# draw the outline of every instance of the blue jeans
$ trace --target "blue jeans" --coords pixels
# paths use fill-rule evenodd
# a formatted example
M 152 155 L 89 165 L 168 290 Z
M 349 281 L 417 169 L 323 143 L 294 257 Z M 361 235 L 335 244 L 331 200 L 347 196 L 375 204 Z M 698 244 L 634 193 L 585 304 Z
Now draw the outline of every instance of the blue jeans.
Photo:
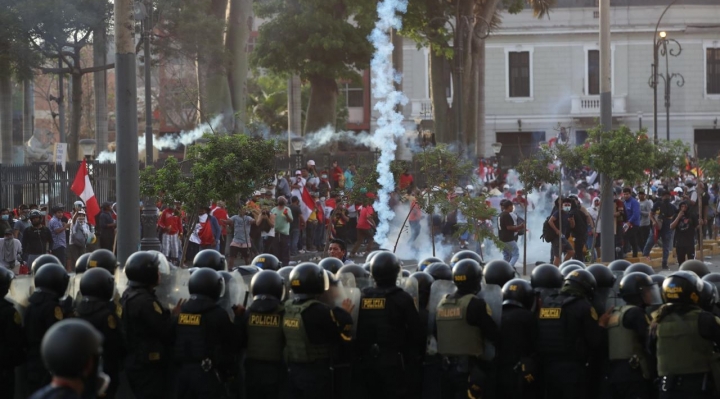
M 297 228 L 291 229 L 290 234 L 290 256 L 294 256 L 298 254 L 298 242 L 300 234 L 300 230 L 299 227 Z
M 512 241 L 508 242 L 504 242 L 504 246 L 502 252 L 504 260 L 514 267 L 516 263 L 519 258 L 519 249 L 516 241 Z
M 672 247 L 673 239 L 672 235 L 673 231 L 669 227 L 669 222 L 667 226 L 663 226 L 660 230 L 659 234 L 659 238 L 662 239 L 662 250 L 663 248 L 662 267 L 667 268 L 668 259 L 670 251 Z M 652 249 L 655 244 L 654 235 L 652 230 L 648 237 L 647 241 L 643 250 L 643 256 L 648 257 Z
M 421 231 L 420 220 L 416 220 L 418 221 L 409 221 L 411 234 L 410 238 L 410 242 L 412 243 L 416 240 L 419 235 Z
M 591 255 L 591 262 L 595 262 L 597 258 L 595 248 L 592 247 L 593 241 L 593 237 L 592 235 L 588 235 L 586 242 L 586 247 L 590 253 Z

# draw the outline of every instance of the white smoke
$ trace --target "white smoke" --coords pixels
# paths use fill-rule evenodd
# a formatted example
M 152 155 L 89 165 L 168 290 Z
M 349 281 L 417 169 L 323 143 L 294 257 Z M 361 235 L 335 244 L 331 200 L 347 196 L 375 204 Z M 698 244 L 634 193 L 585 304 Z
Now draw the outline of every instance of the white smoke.
M 186 146 L 192 144 L 206 133 L 214 132 L 221 124 L 223 120 L 223 115 L 218 115 L 209 123 L 205 123 L 198 125 L 195 129 L 186 132 L 184 131 L 178 134 L 172 134 L 161 136 L 154 136 L 153 143 L 153 147 L 159 150 L 176 150 L 182 145 Z M 100 162 L 105 162 L 116 163 L 116 152 L 102 151 L 96 159 Z M 141 137 L 138 141 L 138 152 L 145 151 L 145 140 Z
M 304 137 L 304 146 L 308 148 L 315 148 L 323 146 L 333 142 L 337 142 L 341 141 L 350 143 L 354 145 L 361 145 L 369 147 L 374 147 L 373 136 L 366 132 L 357 133 L 353 131 L 337 131 L 329 125 L 319 131 L 308 134 Z
M 402 25 L 399 13 L 405 13 L 407 9 L 407 0 L 383 0 L 377 5 L 378 20 L 369 38 L 375 49 L 371 63 L 373 96 L 378 100 L 374 108 L 380 113 L 377 122 L 378 127 L 373 134 L 373 140 L 376 146 L 381 149 L 377 170 L 379 175 L 378 181 L 382 187 L 378 190 L 378 198 L 374 205 L 379 219 L 379 223 L 374 239 L 378 243 L 385 243 L 390 227 L 389 222 L 396 216 L 388 205 L 390 194 L 395 188 L 394 177 L 390 170 L 390 164 L 394 159 L 396 147 L 395 140 L 404 135 L 403 115 L 395 110 L 397 106 L 407 104 L 408 100 L 401 92 L 395 90 L 394 83 L 399 82 L 400 77 L 392 67 L 391 58 L 394 47 L 391 42 L 390 33 L 392 29 L 400 29 Z
M 394 248 L 399 235 L 400 235 L 397 249 L 395 252 L 398 258 L 407 260 L 412 259 L 419 261 L 426 258 L 434 256 L 440 259 L 449 260 L 453 254 L 453 246 L 443 242 L 443 238 L 439 230 L 435 230 L 435 253 L 433 256 L 433 245 L 431 239 L 432 234 L 428 215 L 424 215 L 420 222 L 420 233 L 414 242 L 410 241 L 412 232 L 409 221 L 406 223 L 404 229 L 401 227 L 410 210 L 410 202 L 399 205 L 395 208 L 399 217 L 389 222 L 389 232 L 385 241 L 380 248 L 390 249 Z

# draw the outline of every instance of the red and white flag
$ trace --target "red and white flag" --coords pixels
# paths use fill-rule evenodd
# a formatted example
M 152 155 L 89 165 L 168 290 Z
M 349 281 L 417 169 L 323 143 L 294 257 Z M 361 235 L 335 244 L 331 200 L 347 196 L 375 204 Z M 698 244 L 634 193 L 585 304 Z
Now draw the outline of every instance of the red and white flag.
M 77 173 L 71 188 L 74 193 L 80 197 L 85 204 L 86 210 L 86 218 L 88 223 L 95 226 L 95 217 L 101 212 L 93 190 L 90 183 L 89 175 L 87 169 L 86 161 L 83 160 Z
M 303 220 L 307 221 L 312 212 L 316 209 L 315 201 L 306 187 L 303 187 L 302 195 L 302 199 L 300 202 L 300 206 Z

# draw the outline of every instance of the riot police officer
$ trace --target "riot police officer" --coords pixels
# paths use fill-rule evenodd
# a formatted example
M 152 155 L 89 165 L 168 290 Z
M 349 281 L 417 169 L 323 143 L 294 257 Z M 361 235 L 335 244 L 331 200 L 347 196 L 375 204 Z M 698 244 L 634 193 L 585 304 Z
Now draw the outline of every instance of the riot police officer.
M 50 382 L 51 377 L 42 363 L 40 351 L 40 345 L 45 334 L 53 324 L 64 319 L 70 314 L 61 303 L 60 299 L 66 292 L 69 282 L 69 276 L 64 267 L 58 264 L 48 263 L 39 268 L 34 276 L 35 290 L 29 299 L 29 304 L 24 315 L 24 323 L 27 352 L 27 382 L 28 392 L 34 392 Z
M 182 305 L 175 327 L 175 339 L 174 356 L 179 366 L 177 381 L 177 390 L 178 398 L 225 398 L 225 384 L 234 378 L 234 364 L 238 362 L 239 348 L 236 344 L 239 331 L 239 317 L 244 309 L 236 307 L 235 322 L 229 319 L 227 311 L 221 308 L 217 303 L 225 288 L 225 281 L 219 273 L 210 268 L 200 268 L 191 275 L 188 284 L 190 299 Z
M 52 382 L 32 395 L 29 399 L 74 399 L 102 397 L 109 383 L 109 377 L 103 372 L 100 357 L 102 355 L 103 337 L 93 326 L 84 320 L 76 319 L 67 319 L 54 324 L 48 331 L 42 341 L 41 353 L 44 362 L 52 376 Z
M 436 314 L 436 321 L 438 352 L 443 357 L 442 398 L 455 398 L 480 397 L 493 398 L 493 381 L 491 373 L 493 368 L 483 357 L 485 353 L 485 340 L 497 342 L 499 335 L 498 326 L 492 318 L 490 306 L 483 300 L 475 295 L 481 291 L 482 269 L 476 260 L 468 258 L 456 261 L 452 271 L 452 278 L 457 289 L 455 293 L 445 296 L 439 303 Z
M 547 397 L 558 399 L 571 399 L 585 397 L 588 378 L 587 365 L 591 357 L 598 357 L 605 341 L 605 330 L 598 325 L 599 318 L 590 301 L 596 286 L 596 282 L 592 274 L 584 270 L 574 270 L 565 279 L 561 292 L 547 296 L 539 310 L 539 334 L 537 347 L 544 376 L 545 393 Z
M 410 275 L 410 279 L 417 281 L 418 295 L 418 312 L 422 329 L 422 335 L 433 342 L 430 352 L 426 350 L 420 372 L 414 373 L 410 373 L 411 379 L 409 385 L 409 396 L 415 398 L 435 398 L 439 397 L 440 391 L 438 378 L 440 374 L 439 368 L 440 362 L 440 358 L 436 352 L 436 343 L 433 331 L 429 330 L 430 311 L 428 307 L 431 291 L 431 287 L 434 281 L 433 277 L 430 274 L 422 272 L 416 272 Z
M 625 275 L 619 283 L 619 293 L 627 305 L 612 310 L 605 326 L 608 331 L 609 364 L 607 378 L 609 391 L 611 398 L 649 398 L 651 391 L 651 382 L 654 377 L 653 367 L 655 362 L 651 359 L 646 350 L 646 339 L 649 329 L 650 321 L 645 311 L 646 306 L 662 304 L 659 288 L 646 273 L 639 272 L 632 272 Z
M 11 283 L 14 278 L 14 273 L 5 267 L 0 267 L 0 380 L 4 382 L 0 386 L 0 397 L 7 398 L 14 398 L 14 386 L 15 380 L 14 371 L 15 367 L 20 365 L 25 359 L 25 353 L 23 345 L 23 332 L 21 316 L 12 303 L 4 298 L 8 293 Z
M 263 270 L 271 270 L 275 271 L 279 270 L 282 266 L 282 264 L 277 257 L 271 254 L 264 253 L 266 254 L 261 254 L 255 257 L 249 265 L 255 266 Z
M 333 378 L 332 373 L 333 358 L 339 346 L 349 344 L 352 339 L 352 320 L 349 313 L 352 309 L 352 304 L 346 300 L 343 304 L 343 309 L 331 307 L 319 301 L 318 297 L 329 288 L 329 280 L 325 270 L 313 263 L 305 262 L 295 267 L 290 274 L 290 284 L 294 299 L 285 302 L 285 313 L 283 319 L 283 332 L 286 344 L 285 350 L 289 373 L 289 388 L 291 397 L 301 399 L 318 399 L 333 398 L 332 385 Z
M 169 265 L 166 258 L 158 252 L 142 251 L 131 255 L 125 263 L 125 273 L 128 279 L 128 286 L 121 298 L 121 325 L 128 351 L 125 361 L 125 368 L 131 390 L 137 399 L 164 397 L 167 393 L 169 377 L 168 369 L 170 365 L 171 347 L 173 328 L 170 311 L 162 307 L 155 294 L 154 289 L 158 285 L 160 273 L 169 273 Z M 173 309 L 173 314 L 179 313 L 182 301 Z
M 355 345 L 354 384 L 362 397 L 386 398 L 403 398 L 407 395 L 408 369 L 417 370 L 425 348 L 426 338 L 413 298 L 395 284 L 401 269 L 397 256 L 390 252 L 378 252 L 371 261 L 371 274 L 376 283 L 376 287 L 363 288 L 358 318 Z
M 115 289 L 114 278 L 105 268 L 96 267 L 90 269 L 84 273 L 80 281 L 80 291 L 82 298 L 77 305 L 75 312 L 78 317 L 87 321 L 104 336 L 103 349 L 103 369 L 110 376 L 110 381 L 105 398 L 114 398 L 119 384 L 119 375 L 125 354 L 124 342 L 120 328 L 120 318 L 122 310 L 119 305 L 112 301 Z
M 227 270 L 227 263 L 225 257 L 219 252 L 213 249 L 204 249 L 196 254 L 193 260 L 192 268 L 208 268 L 212 269 L 216 271 L 223 271 Z
M 531 309 L 535 300 L 535 295 L 532 287 L 528 281 L 521 279 L 512 279 L 505 284 L 502 289 L 503 299 L 502 321 L 500 330 L 502 338 L 499 345 L 497 354 L 498 376 L 498 397 L 512 399 L 527 399 L 534 398 L 538 375 L 535 344 L 538 336 L 538 329 L 537 320 Z
M 96 268 L 102 268 L 108 271 L 113 277 L 117 268 L 117 259 L 114 254 L 110 251 L 106 249 L 98 249 L 90 253 L 87 262 L 87 269 Z
M 718 382 L 713 377 L 713 370 L 717 367 L 714 363 L 714 345 L 720 345 L 720 318 L 700 309 L 698 305 L 701 281 L 695 273 L 686 271 L 677 271 L 664 280 L 662 290 L 666 304 L 659 308 L 651 325 L 650 332 L 650 349 L 656 351 L 658 376 L 661 380 L 659 386 L 659 395 L 660 399 L 677 398 L 706 398 L 717 397 L 716 389 Z
M 242 325 L 245 331 L 242 335 L 244 337 L 246 380 L 246 393 L 249 398 L 268 399 L 277 399 L 281 391 L 287 383 L 287 369 L 284 364 L 283 355 L 285 341 L 281 324 L 284 312 L 283 300 L 285 291 L 283 278 L 276 272 L 272 270 L 263 270 L 253 276 L 250 286 L 250 290 L 253 296 L 253 302 L 248 308 L 243 319 Z

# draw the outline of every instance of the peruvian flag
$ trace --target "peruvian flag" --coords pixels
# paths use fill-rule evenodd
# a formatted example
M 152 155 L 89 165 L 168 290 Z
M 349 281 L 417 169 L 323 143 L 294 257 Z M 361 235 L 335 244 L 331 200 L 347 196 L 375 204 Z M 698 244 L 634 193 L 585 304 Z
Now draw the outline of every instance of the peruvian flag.
M 77 173 L 71 188 L 71 190 L 82 199 L 85 204 L 86 210 L 86 218 L 89 224 L 95 225 L 95 217 L 101 212 L 93 190 L 90 183 L 89 175 L 87 169 L 86 161 L 83 160 Z
M 310 194 L 306 187 L 303 187 L 302 196 L 302 200 L 301 198 L 300 204 L 303 220 L 307 221 L 309 217 L 313 211 L 316 207 L 315 202 L 313 198 Z

